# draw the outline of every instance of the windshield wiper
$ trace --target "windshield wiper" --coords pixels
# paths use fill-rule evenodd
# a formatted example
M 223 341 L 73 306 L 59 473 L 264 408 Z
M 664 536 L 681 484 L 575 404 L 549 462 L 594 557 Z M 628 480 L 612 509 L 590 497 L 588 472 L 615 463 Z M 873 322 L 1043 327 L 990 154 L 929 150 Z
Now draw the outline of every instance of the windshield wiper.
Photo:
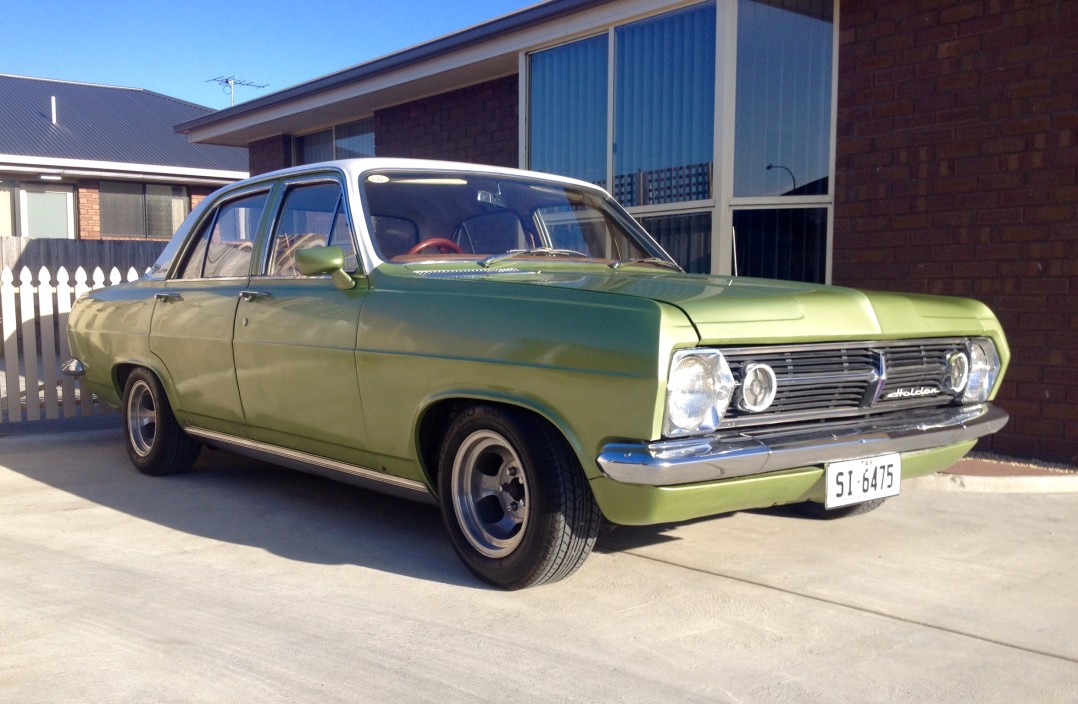
M 501 254 L 489 256 L 479 262 L 480 266 L 487 268 L 497 263 L 517 256 L 528 255 L 561 256 L 589 258 L 589 254 L 570 249 L 559 249 L 548 247 L 535 247 L 537 248 L 511 250 Z
M 627 260 L 620 260 L 612 262 L 609 266 L 613 269 L 617 269 L 626 264 L 649 264 L 666 268 L 680 272 L 685 272 L 679 265 L 673 262 L 656 257 L 648 257 L 644 258 L 638 258 Z

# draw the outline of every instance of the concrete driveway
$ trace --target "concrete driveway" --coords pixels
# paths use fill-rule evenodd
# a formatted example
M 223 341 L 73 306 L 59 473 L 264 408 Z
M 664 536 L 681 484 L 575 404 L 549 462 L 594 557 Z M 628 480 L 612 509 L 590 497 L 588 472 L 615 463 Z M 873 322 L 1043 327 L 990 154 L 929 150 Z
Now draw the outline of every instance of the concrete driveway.
M 0 702 L 319 702 L 346 701 L 502 702 L 1075 702 L 1078 696 L 1078 494 L 997 494 L 911 490 L 872 514 L 843 521 L 815 522 L 778 511 L 744 513 L 676 526 L 621 529 L 602 536 L 596 552 L 574 577 L 554 585 L 512 594 L 487 589 L 470 577 L 453 556 L 436 510 L 208 450 L 190 475 L 161 479 L 137 475 L 127 460 L 118 430 L 0 438 Z

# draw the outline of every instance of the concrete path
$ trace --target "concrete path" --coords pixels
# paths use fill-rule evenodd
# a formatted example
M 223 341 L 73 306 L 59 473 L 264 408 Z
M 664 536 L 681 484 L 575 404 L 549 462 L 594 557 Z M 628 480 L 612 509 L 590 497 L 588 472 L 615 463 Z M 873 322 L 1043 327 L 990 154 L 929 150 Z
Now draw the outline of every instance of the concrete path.
M 436 510 L 207 450 L 190 475 L 161 479 L 140 476 L 129 466 L 118 430 L 0 438 L 0 702 L 350 702 L 355 701 L 484 702 L 1075 702 L 1078 698 L 1078 494 L 983 493 L 912 488 L 871 515 L 821 523 L 780 511 L 750 512 L 674 526 L 620 529 L 602 536 L 597 550 L 578 574 L 559 584 L 512 594 L 491 590 L 475 582 L 452 555 Z

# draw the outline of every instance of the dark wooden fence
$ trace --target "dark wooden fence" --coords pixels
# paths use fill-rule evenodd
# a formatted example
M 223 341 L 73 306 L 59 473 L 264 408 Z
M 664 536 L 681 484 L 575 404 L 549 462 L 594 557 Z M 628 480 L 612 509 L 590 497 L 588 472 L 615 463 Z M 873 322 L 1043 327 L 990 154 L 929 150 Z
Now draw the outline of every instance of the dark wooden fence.
M 133 267 L 140 274 L 155 261 L 165 245 L 167 241 L 125 240 L 73 240 L 0 237 L 0 270 L 7 268 L 16 273 L 25 267 L 36 273 L 43 267 L 51 271 L 57 271 L 61 266 L 72 272 L 81 267 L 89 272 L 98 267 L 106 271 L 116 268 L 123 272 Z

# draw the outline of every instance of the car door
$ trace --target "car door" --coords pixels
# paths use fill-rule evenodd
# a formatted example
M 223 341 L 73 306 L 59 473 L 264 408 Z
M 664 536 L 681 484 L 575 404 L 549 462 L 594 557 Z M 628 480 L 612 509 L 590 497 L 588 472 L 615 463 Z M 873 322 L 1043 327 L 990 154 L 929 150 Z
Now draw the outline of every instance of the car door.
M 247 288 L 258 228 L 269 194 L 266 189 L 227 200 L 211 211 L 189 243 L 176 270 L 157 293 L 150 329 L 150 349 L 164 364 L 174 388 L 173 406 L 178 413 L 184 414 L 185 424 L 233 433 L 241 432 L 244 417 L 237 384 L 232 350 L 235 315 L 241 291 Z
M 295 253 L 304 248 L 330 245 L 342 247 L 346 255 L 346 269 L 357 269 L 355 240 L 345 204 L 344 190 L 336 177 L 320 176 L 288 184 L 283 193 L 259 275 L 254 276 L 239 302 L 234 335 L 234 351 L 238 384 L 244 412 L 252 438 L 328 457 L 355 459 L 356 455 L 340 448 L 362 448 L 366 444 L 355 352 L 359 316 L 366 292 L 365 280 L 349 291 L 340 290 L 329 276 L 304 277 L 295 270 Z

